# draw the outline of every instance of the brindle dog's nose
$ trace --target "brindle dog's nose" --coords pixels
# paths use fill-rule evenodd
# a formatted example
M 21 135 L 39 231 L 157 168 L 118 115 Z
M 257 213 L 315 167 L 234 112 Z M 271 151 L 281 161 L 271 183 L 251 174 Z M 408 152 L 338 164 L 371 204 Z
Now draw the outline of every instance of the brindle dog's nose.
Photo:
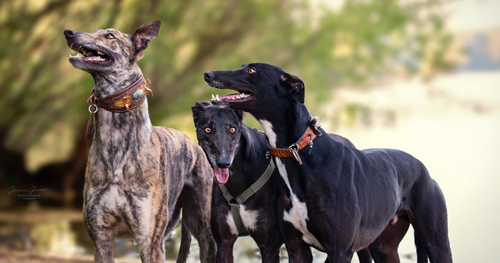
M 214 77 L 214 73 L 212 71 L 208 71 L 204 73 L 204 77 L 205 79 L 206 80 L 210 79 Z
M 67 40 L 68 39 L 74 37 L 78 34 L 77 33 L 71 30 L 64 30 L 64 34 Z

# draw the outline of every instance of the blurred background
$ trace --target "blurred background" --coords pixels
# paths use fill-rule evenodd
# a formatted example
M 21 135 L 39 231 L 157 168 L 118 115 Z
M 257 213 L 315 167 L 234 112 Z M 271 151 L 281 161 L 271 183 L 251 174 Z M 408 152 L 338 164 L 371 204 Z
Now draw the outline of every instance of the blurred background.
M 209 100 L 214 91 L 204 83 L 202 75 L 205 70 L 234 69 L 247 62 L 264 62 L 277 65 L 301 78 L 306 83 L 306 103 L 311 113 L 321 118 L 324 128 L 347 137 L 359 148 L 385 147 L 405 150 L 424 162 L 446 196 L 448 205 L 450 238 L 455 262 L 496 262 L 500 229 L 497 224 L 500 213 L 499 171 L 497 167 L 500 143 L 500 0 L 371 0 L 335 1 L 271 0 L 213 1 L 191 0 L 174 1 L 114 0 L 110 1 L 94 0 L 0 0 L 0 262 L 92 262 L 93 246 L 83 226 L 81 213 L 84 172 L 89 144 L 84 136 L 88 114 L 86 102 L 94 83 L 89 74 L 73 68 L 68 61 L 69 50 L 62 33 L 64 29 L 91 32 L 96 29 L 112 27 L 127 33 L 150 21 L 161 20 L 162 24 L 158 38 L 150 44 L 145 56 L 139 63 L 146 78 L 152 79 L 155 96 L 148 101 L 153 124 L 179 129 L 195 140 L 190 108 L 197 101 Z M 258 249 L 250 238 L 240 238 L 235 247 L 235 262 L 260 262 Z M 117 239 L 114 250 L 119 262 L 139 262 L 134 241 Z M 417 262 L 411 228 L 399 250 L 403 262 Z M 168 259 L 175 260 L 178 244 L 178 228 L 167 245 Z M 197 262 L 197 245 L 193 244 L 190 262 Z M 315 262 L 324 262 L 324 254 L 315 251 Z M 248 114 L 244 120 L 250 125 L 259 127 Z M 286 251 L 282 252 L 282 262 L 287 262 Z

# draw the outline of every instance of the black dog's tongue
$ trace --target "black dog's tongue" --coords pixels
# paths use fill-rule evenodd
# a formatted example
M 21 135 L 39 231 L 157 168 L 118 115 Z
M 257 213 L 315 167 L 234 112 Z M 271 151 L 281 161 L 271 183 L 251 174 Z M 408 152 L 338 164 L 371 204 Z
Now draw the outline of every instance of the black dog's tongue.
M 214 174 L 218 183 L 223 184 L 224 184 L 228 181 L 229 175 L 229 168 L 220 168 L 216 166 L 214 166 Z

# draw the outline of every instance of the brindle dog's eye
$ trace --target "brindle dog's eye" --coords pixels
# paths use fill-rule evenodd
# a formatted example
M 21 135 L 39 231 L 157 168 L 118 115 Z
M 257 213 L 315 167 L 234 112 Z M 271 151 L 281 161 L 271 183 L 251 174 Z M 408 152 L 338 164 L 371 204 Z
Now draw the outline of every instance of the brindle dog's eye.
M 113 34 L 109 33 L 108 34 L 107 33 L 105 37 L 108 39 L 115 39 L 115 36 Z
M 230 133 L 234 133 L 236 129 L 232 127 L 232 128 L 229 129 Z
M 256 70 L 253 68 L 249 68 L 247 72 L 250 74 L 256 73 Z
M 211 128 L 207 128 L 209 127 L 205 128 L 204 130 L 206 133 L 210 133 L 211 132 Z

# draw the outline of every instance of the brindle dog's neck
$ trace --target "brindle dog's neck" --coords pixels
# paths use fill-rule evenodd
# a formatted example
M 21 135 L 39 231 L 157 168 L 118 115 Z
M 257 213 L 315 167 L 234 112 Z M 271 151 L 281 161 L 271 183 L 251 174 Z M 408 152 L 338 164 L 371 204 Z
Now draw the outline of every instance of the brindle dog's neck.
M 92 77 L 93 77 L 96 89 L 96 93 L 99 98 L 104 98 L 116 93 L 124 89 L 129 86 L 137 80 L 142 74 L 140 68 L 135 64 L 129 68 L 120 70 L 116 69 L 113 69 L 106 73 L 102 72 L 91 72 Z
M 99 156 L 107 165 L 108 171 L 114 174 L 122 170 L 124 164 L 128 162 L 131 158 L 138 158 L 137 155 L 141 153 L 141 149 L 147 149 L 149 146 L 151 133 L 153 128 L 149 117 L 147 99 L 143 104 L 136 108 L 128 112 L 118 113 L 114 113 L 101 108 L 96 115 L 96 130 L 93 139 L 92 147 L 93 153 Z M 119 92 L 134 83 L 142 74 L 137 66 L 135 69 L 120 78 L 112 74 L 108 76 L 93 74 L 96 90 L 97 97 L 103 98 Z

